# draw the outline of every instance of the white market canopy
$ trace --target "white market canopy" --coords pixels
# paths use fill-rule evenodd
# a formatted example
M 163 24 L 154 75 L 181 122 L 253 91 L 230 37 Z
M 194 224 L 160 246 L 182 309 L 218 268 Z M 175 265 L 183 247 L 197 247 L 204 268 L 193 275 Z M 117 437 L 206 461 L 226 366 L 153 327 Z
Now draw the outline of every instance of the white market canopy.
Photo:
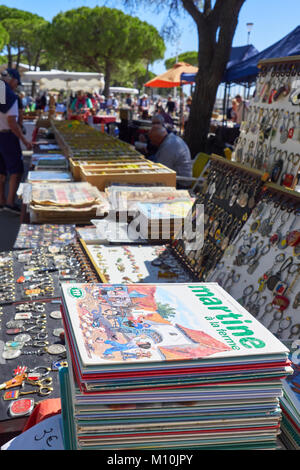
M 120 93 L 135 94 L 139 94 L 139 90 L 134 88 L 118 87 L 110 87 L 110 92 L 113 93 Z
M 67 72 L 56 70 L 49 71 L 28 71 L 22 73 L 22 82 L 26 83 L 35 82 L 39 82 L 40 89 L 45 90 L 57 90 L 66 89 L 74 92 L 79 90 L 88 91 L 92 91 L 96 89 L 103 89 L 105 84 L 103 74 L 84 72 Z M 110 87 L 110 93 L 118 93 L 139 94 L 138 90 L 134 88 L 118 87 Z
M 66 89 L 74 91 L 83 90 L 91 90 L 95 88 L 104 88 L 104 83 L 103 74 L 83 72 L 67 72 L 56 70 L 52 70 L 50 71 L 30 71 L 22 73 L 22 82 L 27 83 L 34 82 L 39 82 L 40 88 L 49 90 L 58 89 Z

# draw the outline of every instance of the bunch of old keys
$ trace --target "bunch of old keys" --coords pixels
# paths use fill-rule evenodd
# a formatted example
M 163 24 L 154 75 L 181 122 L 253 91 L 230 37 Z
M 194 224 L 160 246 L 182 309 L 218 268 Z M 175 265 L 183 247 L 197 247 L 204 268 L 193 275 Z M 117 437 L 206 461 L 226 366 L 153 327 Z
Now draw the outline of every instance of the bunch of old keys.
M 298 314 L 300 305 L 300 202 L 284 195 L 278 196 L 275 192 L 267 191 L 252 213 L 250 218 L 234 241 L 234 250 L 224 256 L 222 261 L 218 264 L 208 280 L 217 282 L 226 289 L 230 286 L 230 294 L 275 334 L 280 338 L 293 339 L 300 336 L 300 319 Z

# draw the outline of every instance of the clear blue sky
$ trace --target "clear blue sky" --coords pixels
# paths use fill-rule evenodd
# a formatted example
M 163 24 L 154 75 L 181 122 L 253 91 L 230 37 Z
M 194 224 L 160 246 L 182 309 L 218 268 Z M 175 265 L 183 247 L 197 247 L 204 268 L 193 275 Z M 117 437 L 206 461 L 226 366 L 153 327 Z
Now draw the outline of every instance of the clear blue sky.
M 260 52 L 282 38 L 300 24 L 300 0 L 246 0 L 239 17 L 239 21 L 232 46 L 239 46 L 247 44 L 247 34 L 246 23 L 251 21 L 254 25 L 250 37 L 250 41 Z M 120 8 L 125 11 L 120 0 L 39 0 L 9 0 L 1 3 L 4 5 L 30 11 L 39 15 L 50 21 L 57 13 L 82 6 L 88 6 L 93 7 L 97 5 L 106 5 L 110 7 Z M 198 46 L 196 29 L 191 18 L 187 14 L 182 16 L 179 22 L 179 40 L 178 45 L 167 43 L 167 50 L 164 59 L 175 56 L 177 46 L 181 52 L 196 50 Z M 150 9 L 146 10 L 142 9 L 133 13 L 135 16 L 154 25 L 159 31 L 162 26 L 166 18 L 166 13 L 154 14 Z M 163 60 L 154 64 L 151 69 L 156 74 L 162 73 L 165 69 Z

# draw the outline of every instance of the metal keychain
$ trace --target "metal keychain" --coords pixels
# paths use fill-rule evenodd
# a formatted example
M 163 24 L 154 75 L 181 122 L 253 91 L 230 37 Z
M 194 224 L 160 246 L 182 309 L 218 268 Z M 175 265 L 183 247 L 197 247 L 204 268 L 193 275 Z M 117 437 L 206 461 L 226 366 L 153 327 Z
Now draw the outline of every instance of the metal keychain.
M 267 328 L 271 331 L 271 329 L 275 322 L 280 322 L 282 320 L 283 316 L 283 312 L 281 311 L 276 310 L 274 313 L 273 318 L 271 322 L 268 326 Z
M 289 329 L 292 323 L 292 321 L 290 317 L 285 317 L 287 318 L 282 318 L 279 323 L 279 327 L 275 334 L 278 338 L 282 338 L 282 334 L 284 331 Z M 286 324 L 284 323 L 287 322 Z

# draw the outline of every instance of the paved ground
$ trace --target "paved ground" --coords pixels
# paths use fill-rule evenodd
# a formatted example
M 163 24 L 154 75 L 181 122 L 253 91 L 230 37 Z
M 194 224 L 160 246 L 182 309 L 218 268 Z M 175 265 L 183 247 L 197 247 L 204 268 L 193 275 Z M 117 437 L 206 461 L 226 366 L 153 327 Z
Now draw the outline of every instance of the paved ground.
M 10 213 L 6 211 L 0 211 L 0 251 L 8 251 L 12 249 L 18 233 L 20 225 L 20 216 Z M 25 123 L 26 130 L 27 130 L 26 136 L 30 141 L 34 127 L 33 123 Z M 24 161 L 25 171 L 23 177 L 23 181 L 26 179 L 29 167 L 29 163 L 25 153 L 29 153 L 24 151 Z M 22 145 L 23 151 L 25 147 Z M 18 199 L 16 202 L 19 203 Z

